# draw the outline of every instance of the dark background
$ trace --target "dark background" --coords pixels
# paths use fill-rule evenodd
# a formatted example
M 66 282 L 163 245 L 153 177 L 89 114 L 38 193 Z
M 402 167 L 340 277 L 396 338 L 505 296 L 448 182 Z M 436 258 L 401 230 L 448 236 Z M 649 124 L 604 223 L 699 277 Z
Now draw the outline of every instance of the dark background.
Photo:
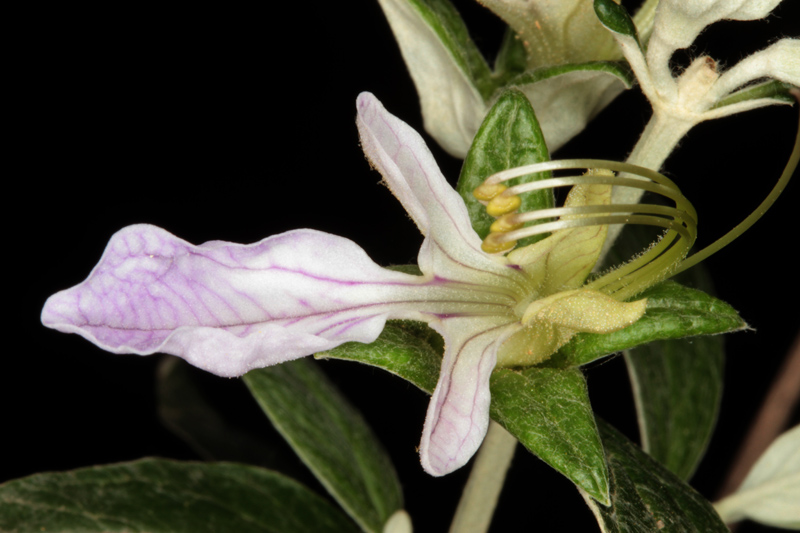
M 311 227 L 346 236 L 359 243 L 380 265 L 413 263 L 422 237 L 360 153 L 354 121 L 356 95 L 365 89 L 376 94 L 392 112 L 421 130 L 417 97 L 377 1 L 354 2 L 281 3 L 275 8 L 113 6 L 99 9 L 63 7 L 21 14 L 15 48 L 14 111 L 21 120 L 12 123 L 11 157 L 18 162 L 10 178 L 22 194 L 6 189 L 7 206 L 20 210 L 8 219 L 11 241 L 5 252 L 12 306 L 0 393 L 5 421 L 0 446 L 0 482 L 42 471 L 70 469 L 153 456 L 196 459 L 191 449 L 164 428 L 157 417 L 154 377 L 162 356 L 144 357 L 107 355 L 80 338 L 44 329 L 37 318 L 47 296 L 85 279 L 114 231 L 128 224 L 148 221 L 194 243 L 215 239 L 249 243 L 292 228 Z M 798 330 L 797 208 L 800 184 L 792 182 L 775 207 L 751 231 L 707 262 L 721 297 L 735 306 L 755 330 L 728 336 L 726 393 L 717 432 L 693 483 L 705 496 L 713 498 L 751 419 Z M 773 107 L 697 126 L 665 166 L 699 210 L 701 245 L 712 241 L 749 214 L 773 186 L 789 154 L 797 121 L 797 109 Z M 364 413 L 395 460 L 417 532 L 446 530 L 468 469 L 438 480 L 421 471 L 416 452 L 428 398 L 409 384 L 377 370 L 346 362 L 323 362 L 322 366 Z M 524 524 L 540 531 L 592 528 L 593 519 L 572 484 L 520 448 L 497 513 L 496 532 Z M 648 118 L 647 103 L 635 89 L 619 98 L 588 130 L 555 156 L 624 159 Z M 729 65 L 783 35 L 797 35 L 797 10 L 782 6 L 765 22 L 720 24 L 704 34 L 692 54 L 708 53 Z M 623 361 L 618 357 L 587 369 L 590 389 L 597 411 L 636 440 L 635 416 Z M 195 373 L 207 394 L 233 422 L 280 447 L 280 440 L 247 395 L 242 382 Z M 497 48 L 503 26 L 477 3 L 457 0 L 480 47 L 490 57 Z M 454 183 L 461 165 L 428 141 L 445 174 Z M 289 452 L 283 466 L 323 493 Z

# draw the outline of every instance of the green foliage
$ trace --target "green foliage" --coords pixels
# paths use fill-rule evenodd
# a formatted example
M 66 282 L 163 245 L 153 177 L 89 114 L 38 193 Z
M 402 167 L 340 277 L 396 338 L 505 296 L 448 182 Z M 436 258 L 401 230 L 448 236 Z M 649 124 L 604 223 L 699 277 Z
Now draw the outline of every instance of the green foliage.
M 522 443 L 526 448 L 572 481 L 595 499 L 604 503 L 609 503 L 608 477 L 602 445 L 600 441 L 583 374 L 579 369 L 564 370 L 541 368 L 530 368 L 522 371 L 499 369 L 493 373 L 491 381 L 492 402 L 491 415 Z
M 610 476 L 611 505 L 605 507 L 586 497 L 587 504 L 592 508 L 604 532 L 640 532 L 671 531 L 709 533 L 728 531 L 709 502 L 671 472 L 640 449 L 607 423 L 597 420 L 607 459 Z
M 606 74 L 618 79 L 626 88 L 632 87 L 635 81 L 635 77 L 626 63 L 614 61 L 591 61 L 591 62 L 567 64 L 543 67 L 525 72 L 513 78 L 508 82 L 509 86 L 520 88 L 546 80 L 554 79 L 565 75 L 566 84 L 575 82 L 581 74 L 588 76 L 595 74 Z
M 250 533 L 354 532 L 359 530 L 346 516 L 328 502 L 291 479 L 262 468 L 229 463 L 186 463 L 157 459 L 147 459 L 129 463 L 81 469 L 69 472 L 39 474 L 0 485 L 0 531 L 9 532 L 51 531 L 89 533 L 93 532 L 212 533 L 223 531 Z
M 389 321 L 376 341 L 370 344 L 352 342 L 343 344 L 329 351 L 316 354 L 315 357 L 321 359 L 339 359 L 353 361 L 380 368 L 407 380 L 429 394 L 432 394 L 438 380 L 443 350 L 443 339 L 425 323 L 409 321 Z
M 449 0 L 408 0 L 409 5 L 416 11 L 429 27 L 436 34 L 440 41 L 464 75 L 468 78 L 484 99 L 488 100 L 496 88 L 488 65 L 470 36 L 467 28 L 459 13 Z
M 457 188 L 467 207 L 473 227 L 482 239 L 489 235 L 489 228 L 495 219 L 486 213 L 486 208 L 471 194 L 488 176 L 503 170 L 549 160 L 547 147 L 532 106 L 524 94 L 515 90 L 508 90 L 503 93 L 486 116 L 474 139 L 463 165 Z M 551 189 L 522 194 L 521 212 L 552 208 L 554 201 Z M 549 171 L 520 177 L 505 183 L 509 186 L 550 178 Z M 538 236 L 521 240 L 519 245 L 524 246 L 542 238 Z
M 625 355 L 633 387 L 643 449 L 682 479 L 688 480 L 696 468 L 709 442 L 717 417 L 722 390 L 724 354 L 722 337 L 717 336 L 704 336 L 689 340 L 674 340 L 657 342 L 638 347 Z
M 775 527 L 800 530 L 800 454 L 800 424 L 780 435 L 759 458 L 737 491 L 714 505 L 726 522 L 734 522 L 746 518 Z
M 631 37 L 638 41 L 638 37 L 636 27 L 627 10 L 621 5 L 613 0 L 595 0 L 594 3 L 595 12 L 603 25 L 610 30 L 616 33 Z
M 752 85 L 735 92 L 724 98 L 715 104 L 712 109 L 719 108 L 738 103 L 750 100 L 763 99 L 772 99 L 779 102 L 791 105 L 795 103 L 795 100 L 791 93 L 793 85 L 776 80 L 771 80 L 763 83 Z
M 391 461 L 365 421 L 317 367 L 313 361 L 301 359 L 272 367 L 251 371 L 243 378 L 251 392 L 274 425 L 328 491 L 365 531 L 380 532 L 391 514 L 403 506 L 402 492 Z
M 285 469 L 286 463 L 271 443 L 259 440 L 250 433 L 231 423 L 226 414 L 205 396 L 199 386 L 196 378 L 204 372 L 175 357 L 163 358 L 159 364 L 156 385 L 156 391 L 159 417 L 164 425 L 193 449 L 198 456 L 208 461 L 232 461 L 261 466 L 277 470 L 287 475 L 292 474 Z
M 582 373 L 577 369 L 566 370 L 542 368 L 531 368 L 520 372 L 506 369 L 494 371 L 491 383 L 492 396 L 491 415 L 519 440 L 523 445 L 600 501 L 608 501 L 606 474 L 602 450 L 595 426 Z M 411 382 L 428 393 L 432 393 L 438 379 L 442 353 L 441 338 L 424 325 L 415 326 L 413 322 L 389 323 L 379 338 L 372 344 L 348 343 L 317 356 L 361 362 L 382 368 Z
M 643 449 L 683 479 L 689 479 L 703 455 L 714 427 L 721 399 L 724 361 L 723 338 L 719 334 L 676 340 L 664 340 L 638 346 L 626 352 L 626 362 L 633 389 Z M 718 325 L 723 333 L 726 326 L 745 325 L 730 307 L 708 295 L 704 295 L 693 305 L 680 305 L 674 312 L 688 324 Z M 620 263 L 647 246 L 653 233 L 640 225 L 626 228 L 611 250 L 606 267 Z M 698 265 L 679 275 L 677 279 L 694 288 L 713 293 L 713 284 L 703 265 Z M 699 321 L 693 313 L 704 309 L 714 313 Z M 699 292 L 690 288 L 686 294 L 690 303 Z M 704 333 L 716 333 L 711 330 Z
M 689 288 L 672 281 L 668 281 L 655 286 L 640 294 L 635 298 L 648 298 L 646 313 L 639 321 L 624 329 L 610 334 L 577 334 L 553 359 L 551 364 L 565 367 L 586 364 L 600 357 L 638 346 L 652 341 L 722 333 L 746 329 L 747 325 L 733 308 L 726 303 L 701 291 Z

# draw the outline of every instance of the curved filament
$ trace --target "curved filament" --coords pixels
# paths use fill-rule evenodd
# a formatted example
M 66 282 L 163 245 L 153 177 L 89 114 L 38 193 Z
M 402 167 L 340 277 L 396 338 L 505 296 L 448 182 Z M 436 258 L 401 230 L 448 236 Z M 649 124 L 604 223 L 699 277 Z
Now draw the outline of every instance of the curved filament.
M 619 204 L 553 208 L 521 213 L 505 214 L 503 226 L 511 229 L 491 234 L 487 239 L 494 246 L 509 245 L 504 248 L 509 250 L 516 241 L 529 236 L 578 227 L 618 224 L 638 224 L 664 228 L 666 232 L 656 244 L 634 259 L 588 284 L 586 288 L 597 290 L 623 300 L 628 298 L 670 275 L 684 258 L 696 239 L 697 221 L 696 211 L 674 183 L 665 176 L 646 168 L 619 162 L 589 159 L 576 159 L 544 162 L 503 171 L 490 176 L 481 187 L 497 191 L 498 200 L 538 190 L 565 186 L 599 184 L 635 188 L 654 193 L 673 201 L 674 207 L 652 204 Z M 501 183 L 520 176 L 551 170 L 570 170 L 574 169 L 601 169 L 624 172 L 623 176 L 596 174 L 559 177 L 521 184 L 506 189 Z M 556 218 L 559 220 L 523 227 L 524 222 Z

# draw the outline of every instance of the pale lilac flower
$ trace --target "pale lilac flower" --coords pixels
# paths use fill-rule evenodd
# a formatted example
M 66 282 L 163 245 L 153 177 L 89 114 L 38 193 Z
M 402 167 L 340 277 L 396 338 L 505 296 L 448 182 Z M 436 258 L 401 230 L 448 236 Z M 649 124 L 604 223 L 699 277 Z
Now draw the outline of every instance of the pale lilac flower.
M 374 96 L 365 92 L 358 98 L 358 126 L 364 151 L 425 236 L 418 259 L 422 277 L 380 268 L 351 240 L 306 228 L 281 234 L 250 245 L 213 241 L 196 247 L 155 226 L 131 225 L 113 236 L 101 260 L 84 283 L 50 297 L 42 313 L 42 323 L 57 330 L 81 335 L 107 351 L 145 355 L 160 352 L 177 355 L 196 366 L 221 376 L 239 376 L 249 371 L 327 350 L 349 341 L 368 343 L 377 339 L 387 319 L 423 320 L 443 336 L 446 344 L 439 381 L 430 403 L 419 449 L 423 468 L 432 475 L 447 474 L 466 463 L 482 442 L 489 421 L 489 379 L 502 345 L 513 336 L 502 356 L 512 365 L 526 361 L 517 351 L 549 355 L 577 331 L 609 332 L 629 325 L 644 313 L 644 302 L 622 303 L 596 291 L 579 289 L 597 257 L 583 248 L 570 255 L 568 242 L 582 231 L 581 243 L 605 237 L 597 227 L 557 231 L 551 237 L 506 256 L 483 253 L 480 239 L 472 228 L 463 200 L 446 182 L 421 137 L 405 123 L 388 113 Z

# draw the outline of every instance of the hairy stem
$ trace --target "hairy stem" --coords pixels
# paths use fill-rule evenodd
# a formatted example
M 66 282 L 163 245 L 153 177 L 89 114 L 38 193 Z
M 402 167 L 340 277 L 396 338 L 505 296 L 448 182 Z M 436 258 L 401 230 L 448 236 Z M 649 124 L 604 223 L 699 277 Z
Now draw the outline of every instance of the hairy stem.
M 450 529 L 450 533 L 483 533 L 488 531 L 501 490 L 518 441 L 501 426 L 494 421 L 490 421 L 488 432 L 477 455 L 468 480 L 465 486 Z
M 637 143 L 626 162 L 658 171 L 678 143 L 692 127 L 693 123 L 681 120 L 669 114 L 655 112 L 651 118 Z M 613 204 L 634 204 L 639 202 L 644 190 L 626 187 L 614 187 L 612 199 Z M 618 225 L 609 226 L 608 234 L 601 257 L 605 256 L 625 225 Z

